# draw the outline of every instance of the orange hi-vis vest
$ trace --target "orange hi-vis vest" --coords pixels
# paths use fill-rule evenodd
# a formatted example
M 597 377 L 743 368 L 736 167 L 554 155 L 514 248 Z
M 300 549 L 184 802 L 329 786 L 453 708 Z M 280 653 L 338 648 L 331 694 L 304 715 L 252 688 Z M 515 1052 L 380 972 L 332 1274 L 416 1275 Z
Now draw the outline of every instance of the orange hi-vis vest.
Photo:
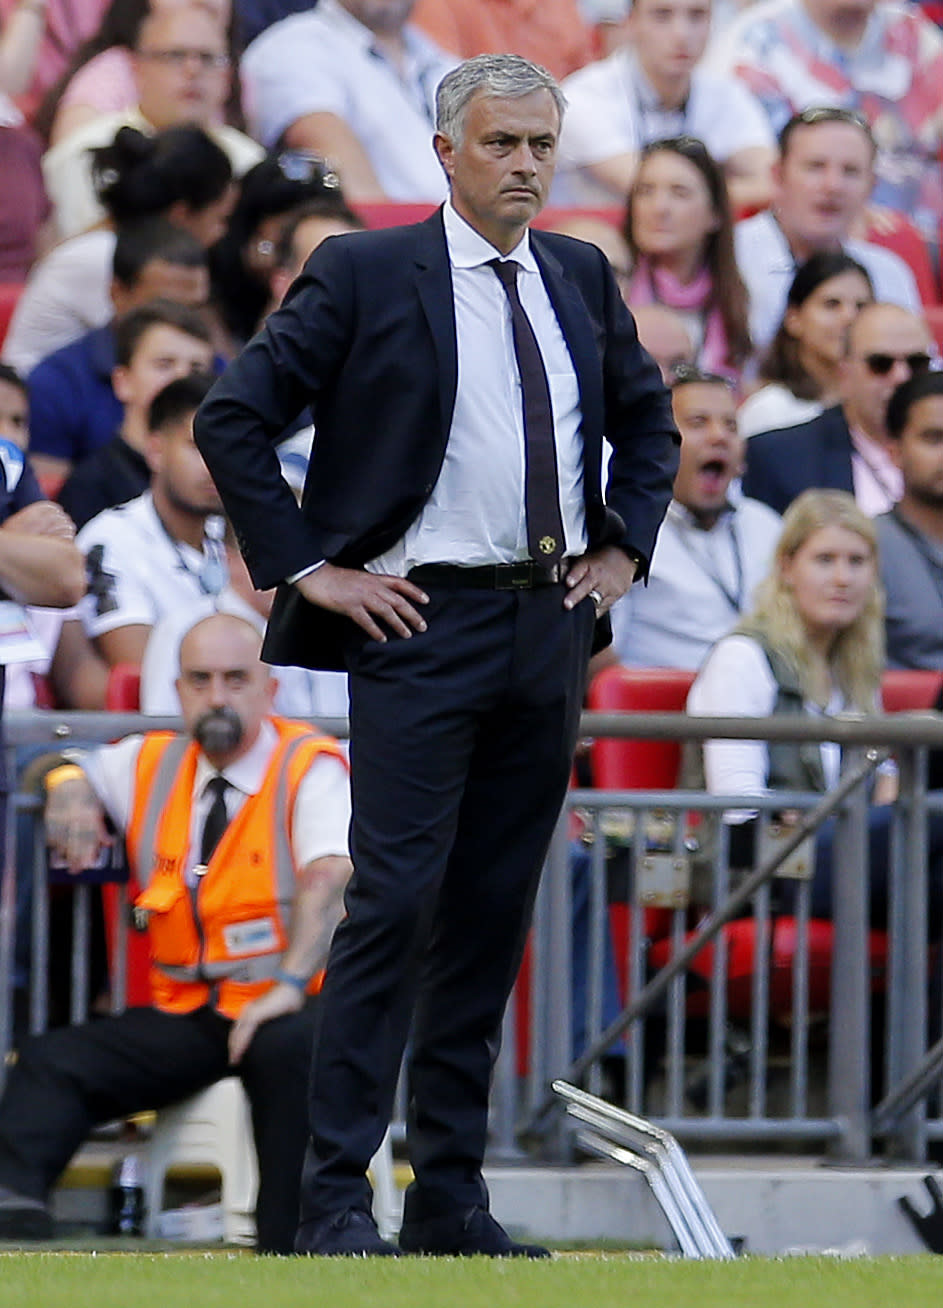
M 194 782 L 200 747 L 186 736 L 162 732 L 146 734 L 137 761 L 131 813 L 126 836 L 129 865 L 142 889 L 135 906 L 147 912 L 151 955 L 150 980 L 153 1006 L 182 1014 L 209 1003 L 225 1016 L 236 1019 L 245 1005 L 269 989 L 288 943 L 297 882 L 291 843 L 291 817 L 300 781 L 320 754 L 331 754 L 347 764 L 335 740 L 317 735 L 306 725 L 272 717 L 279 738 L 259 792 L 247 798 L 226 829 L 204 872 L 188 887 L 185 862 L 189 846 Z M 311 993 L 320 988 L 320 974 L 309 985 Z

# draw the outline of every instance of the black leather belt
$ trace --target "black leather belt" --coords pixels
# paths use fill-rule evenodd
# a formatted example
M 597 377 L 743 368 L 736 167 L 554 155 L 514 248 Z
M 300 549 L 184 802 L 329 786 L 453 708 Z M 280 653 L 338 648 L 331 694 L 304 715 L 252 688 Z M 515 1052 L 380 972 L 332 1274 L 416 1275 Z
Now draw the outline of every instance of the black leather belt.
M 437 585 L 451 587 L 496 590 L 522 590 L 561 584 L 566 576 L 568 560 L 546 567 L 530 560 L 512 563 L 466 567 L 450 564 L 424 564 L 411 569 L 406 578 L 418 585 Z

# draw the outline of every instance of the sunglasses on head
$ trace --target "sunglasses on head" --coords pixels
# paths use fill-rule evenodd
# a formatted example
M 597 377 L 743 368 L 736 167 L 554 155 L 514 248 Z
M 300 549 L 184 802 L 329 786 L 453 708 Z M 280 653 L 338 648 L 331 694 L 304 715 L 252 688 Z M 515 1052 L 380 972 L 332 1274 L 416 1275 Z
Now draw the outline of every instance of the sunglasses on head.
M 312 152 L 301 149 L 286 149 L 277 155 L 276 164 L 282 175 L 287 181 L 306 184 L 315 181 L 319 182 L 326 190 L 337 190 L 340 186 L 339 178 L 322 157 Z
M 864 356 L 864 362 L 869 371 L 876 376 L 887 376 L 896 362 L 906 363 L 912 374 L 918 374 L 928 370 L 931 362 L 930 356 L 924 352 L 916 352 L 906 355 L 897 355 L 882 353 L 875 353 Z
M 836 122 L 854 125 L 870 135 L 871 131 L 870 125 L 866 117 L 861 113 L 852 109 L 835 106 L 814 106 L 806 109 L 796 114 L 795 121 L 807 125 L 814 125 L 824 122 Z

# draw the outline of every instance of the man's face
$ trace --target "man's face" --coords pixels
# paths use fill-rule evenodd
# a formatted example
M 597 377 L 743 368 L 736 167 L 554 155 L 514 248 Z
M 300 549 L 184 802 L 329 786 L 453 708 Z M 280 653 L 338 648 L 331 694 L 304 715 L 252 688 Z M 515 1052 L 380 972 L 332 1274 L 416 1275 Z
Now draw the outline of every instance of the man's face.
M 219 120 L 229 92 L 230 72 L 224 29 L 203 7 L 191 6 L 160 11 L 146 20 L 142 27 L 138 49 L 134 58 L 141 113 L 158 130 L 184 123 L 193 123 L 207 128 Z
M 803 0 L 804 7 L 815 24 L 838 44 L 844 46 L 855 44 L 860 40 L 871 14 L 875 7 L 876 0 Z
M 13 443 L 23 450 L 27 449 L 29 437 L 28 424 L 28 403 L 26 394 L 17 386 L 5 380 L 0 380 L 0 437 Z
M 154 484 L 158 484 L 169 502 L 180 512 L 199 517 L 221 512 L 221 501 L 205 463 L 193 439 L 192 427 L 193 413 L 176 424 L 162 431 L 149 433 L 147 455 Z
M 378 34 L 395 34 L 399 32 L 408 19 L 415 4 L 415 0 L 341 0 L 341 4 L 350 14 L 371 31 Z
M 926 327 L 920 319 L 902 308 L 882 304 L 864 308 L 851 327 L 849 337 L 849 354 L 840 366 L 840 391 L 849 424 L 860 427 L 874 439 L 884 439 L 886 408 L 891 395 L 897 386 L 925 367 L 932 346 Z
M 172 263 L 160 258 L 153 258 L 143 265 L 133 286 L 126 286 L 117 282 L 112 282 L 112 299 L 116 312 L 120 314 L 156 299 L 163 299 L 192 308 L 202 308 L 207 304 L 209 297 L 209 274 L 206 265 L 192 266 Z
M 712 520 L 724 509 L 731 480 L 742 472 L 743 443 L 738 433 L 734 398 L 730 388 L 721 384 L 694 382 L 675 387 L 672 397 L 674 418 L 682 438 L 679 465 L 674 484 L 674 498 L 697 517 Z
M 906 424 L 899 438 L 888 441 L 888 447 L 895 462 L 901 470 L 906 496 L 939 513 L 943 513 L 943 395 L 929 395 L 913 403 L 910 407 Z
M 186 730 L 203 745 L 204 751 L 217 766 L 223 766 L 248 750 L 257 738 L 262 722 L 271 712 L 275 682 L 259 658 L 260 637 L 244 620 L 220 613 L 196 625 L 182 640 L 180 650 L 180 672 L 176 685 Z
M 671 383 L 679 367 L 685 364 L 693 365 L 695 361 L 692 343 L 683 321 L 676 312 L 659 305 L 639 306 L 634 315 L 640 342 L 656 362 L 666 385 Z
M 675 80 L 688 77 L 703 54 L 710 34 L 711 10 L 709 0 L 635 0 L 626 26 L 642 68 L 650 78 Z
M 354 230 L 343 219 L 326 216 L 313 216 L 298 223 L 291 240 L 292 262 L 290 267 L 273 268 L 270 278 L 273 302 L 280 303 L 290 286 L 299 275 L 311 254 L 328 236 L 344 234 Z
M 435 138 L 435 149 L 451 184 L 453 205 L 463 218 L 498 249 L 506 254 L 519 240 L 524 228 L 544 206 L 553 174 L 560 123 L 555 101 L 548 90 L 540 89 L 519 97 L 507 98 L 477 93 L 466 107 L 463 140 L 459 146 L 438 132 Z
M 143 418 L 156 395 L 170 382 L 193 372 L 208 371 L 212 368 L 212 350 L 210 345 L 172 326 L 165 324 L 155 324 L 141 335 L 129 363 L 115 368 L 112 375 L 112 384 L 117 397 L 125 407 L 126 412 L 131 411 Z
M 870 142 L 861 129 L 852 123 L 823 122 L 797 126 L 789 137 L 786 154 L 774 168 L 775 209 L 787 238 L 793 236 L 817 248 L 832 248 L 847 237 L 854 221 L 866 205 L 874 183 L 873 161 Z

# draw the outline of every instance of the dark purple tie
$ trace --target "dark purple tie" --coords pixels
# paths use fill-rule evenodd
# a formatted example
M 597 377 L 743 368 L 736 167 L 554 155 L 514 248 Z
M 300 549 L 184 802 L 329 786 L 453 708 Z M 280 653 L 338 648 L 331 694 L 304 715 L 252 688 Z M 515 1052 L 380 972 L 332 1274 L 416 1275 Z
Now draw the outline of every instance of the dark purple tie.
M 532 559 L 548 566 L 558 563 L 562 557 L 565 543 L 559 504 L 559 490 L 553 418 L 548 382 L 537 339 L 519 297 L 517 286 L 518 262 L 491 259 L 490 263 L 505 291 L 510 305 L 514 346 L 521 379 L 525 441 L 525 505 L 528 547 Z

